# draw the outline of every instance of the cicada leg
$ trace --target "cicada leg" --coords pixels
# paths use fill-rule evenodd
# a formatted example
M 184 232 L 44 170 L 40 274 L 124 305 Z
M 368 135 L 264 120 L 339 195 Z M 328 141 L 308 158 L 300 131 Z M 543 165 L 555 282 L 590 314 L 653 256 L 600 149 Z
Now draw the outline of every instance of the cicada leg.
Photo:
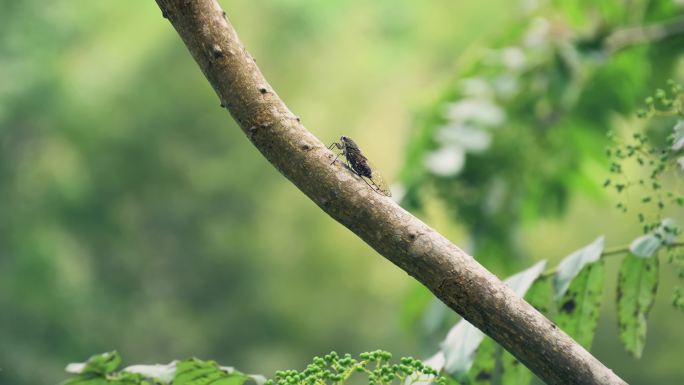
M 335 147 L 340 150 L 343 150 L 343 146 L 339 143 L 337 142 L 333 142 L 329 147 L 328 145 L 328 149 L 333 150 L 333 147 Z M 339 157 L 339 156 L 343 154 L 344 153 L 337 153 L 337 155 L 333 161 L 332 160 L 331 165 L 335 163 L 335 162 Z

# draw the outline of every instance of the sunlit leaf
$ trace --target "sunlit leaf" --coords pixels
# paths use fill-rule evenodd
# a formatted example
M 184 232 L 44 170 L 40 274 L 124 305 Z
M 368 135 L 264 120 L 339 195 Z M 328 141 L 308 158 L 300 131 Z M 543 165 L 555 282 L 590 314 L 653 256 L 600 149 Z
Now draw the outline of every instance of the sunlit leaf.
M 221 385 L 241 385 L 251 378 L 230 368 L 230 372 L 220 367 L 213 361 L 204 361 L 196 359 L 182 360 L 176 364 L 177 369 L 173 381 L 173 385 L 179 385 L 190 384 L 200 379 L 205 379 L 210 382 Z
M 634 239 L 630 245 L 630 251 L 634 256 L 642 258 L 647 258 L 653 256 L 663 244 L 662 240 L 651 234 L 648 234 L 635 239 Z
M 523 297 L 528 291 L 535 281 L 544 270 L 547 262 L 546 260 L 542 260 L 531 267 L 514 275 L 511 276 L 504 280 L 504 283 L 512 289 L 519 296 Z
M 97 374 L 106 374 L 114 372 L 117 369 L 121 362 L 121 357 L 117 351 L 113 351 L 91 356 L 85 363 L 72 363 L 68 364 L 65 370 L 68 373 L 79 374 L 83 373 L 84 374 L 90 373 Z
M 114 372 L 121 360 L 120 356 L 114 352 L 93 356 L 87 363 L 79 364 L 70 364 L 67 368 L 68 372 L 77 375 L 62 383 L 62 385 L 147 385 L 152 382 L 156 384 L 188 385 L 193 384 L 232 385 L 241 385 L 250 379 L 258 385 L 263 385 L 267 379 L 260 375 L 248 375 L 240 372 L 231 367 L 219 366 L 215 361 L 204 361 L 194 358 L 181 361 L 174 361 L 165 365 L 135 365 L 127 367 L 121 371 Z M 100 369 L 96 370 L 93 368 L 105 368 L 106 372 Z
M 438 371 L 441 371 L 444 366 L 445 362 L 445 358 L 443 352 L 440 351 L 431 357 L 425 360 L 424 361 L 425 364 L 429 366 Z
M 556 324 L 583 346 L 588 349 L 591 345 L 599 317 L 604 283 L 604 269 L 603 260 L 586 265 L 571 283 L 568 289 L 564 295 L 560 300 L 558 313 L 556 317 Z
M 585 265 L 592 263 L 598 260 L 604 248 L 604 237 L 600 236 L 595 241 L 581 249 L 574 252 L 562 260 L 556 269 L 554 284 L 556 292 L 556 299 L 564 295 L 569 286 L 571 281 L 578 275 Z
M 632 241 L 629 248 L 631 253 L 635 256 L 643 258 L 648 258 L 652 256 L 663 246 L 672 243 L 676 236 L 674 230 L 676 226 L 675 222 L 669 218 L 665 218 L 653 233 L 641 236 Z
M 440 346 L 445 356 L 445 365 L 444 370 L 448 373 L 458 377 L 463 375 L 468 372 L 472 364 L 477 349 L 485 335 L 481 331 L 465 320 L 461 320 L 450 330 L 447 336 Z
M 617 294 L 618 318 L 621 339 L 627 351 L 636 358 L 640 358 L 645 344 L 647 325 L 647 316 L 653 304 L 658 284 L 658 258 L 641 258 L 628 254 L 624 259 L 620 268 L 618 281 Z

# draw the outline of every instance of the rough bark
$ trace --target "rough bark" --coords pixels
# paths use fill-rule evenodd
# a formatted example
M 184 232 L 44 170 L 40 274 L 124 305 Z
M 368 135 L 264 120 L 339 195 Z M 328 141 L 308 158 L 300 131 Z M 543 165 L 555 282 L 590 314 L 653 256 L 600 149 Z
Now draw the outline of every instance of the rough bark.
M 156 0 L 164 17 L 169 19 L 218 95 L 222 106 L 226 107 L 253 144 L 277 169 L 329 215 L 351 230 L 382 255 L 422 283 L 446 304 L 513 354 L 539 377 L 550 384 L 625 384 L 622 380 L 540 313 L 518 296 L 470 256 L 437 232 L 403 209 L 389 198 L 375 192 L 340 162 L 330 163 L 335 155 L 301 124 L 299 118 L 290 111 L 263 77 L 254 60 L 241 43 L 226 15 L 215 0 Z

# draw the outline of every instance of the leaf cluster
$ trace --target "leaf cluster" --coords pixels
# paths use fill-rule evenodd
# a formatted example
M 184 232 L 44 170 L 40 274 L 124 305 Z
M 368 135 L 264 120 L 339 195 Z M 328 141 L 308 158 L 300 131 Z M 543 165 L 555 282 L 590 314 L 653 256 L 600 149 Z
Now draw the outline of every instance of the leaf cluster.
M 311 363 L 303 371 L 291 370 L 280 370 L 275 373 L 275 378 L 267 380 L 259 375 L 246 375 L 230 367 L 219 366 L 215 361 L 205 361 L 195 358 L 172 362 L 167 365 L 137 365 L 117 370 L 121 363 L 121 356 L 115 351 L 94 355 L 85 363 L 70 364 L 66 369 L 75 375 L 61 384 L 64 385 L 188 385 L 242 385 L 250 379 L 258 385 L 309 385 L 344 384 L 353 374 L 358 373 L 367 377 L 369 385 L 389 385 L 393 383 L 404 385 L 420 384 L 425 385 L 433 384 L 446 385 L 446 378 L 440 377 L 438 371 L 419 360 L 409 357 L 403 357 L 398 364 L 391 364 L 392 353 L 381 350 L 361 353 L 358 360 L 349 354 L 339 355 L 334 351 L 322 357 L 314 357 Z
M 423 109 L 417 118 L 415 135 L 409 142 L 406 162 L 400 177 L 406 193 L 401 203 L 407 208 L 419 209 L 426 194 L 436 193 L 459 221 L 467 226 L 476 252 L 499 264 L 497 256 L 506 256 L 505 261 L 522 254 L 514 239 L 517 226 L 564 213 L 570 195 L 580 191 L 595 195 L 602 194 L 597 185 L 586 173 L 589 164 L 606 162 L 601 150 L 606 144 L 605 134 L 614 123 L 614 114 L 629 115 L 637 109 L 639 97 L 649 91 L 650 70 L 669 74 L 676 50 L 659 49 L 665 42 L 655 41 L 649 45 L 612 50 L 606 47 L 611 36 L 640 23 L 656 23 L 676 14 L 676 9 L 652 0 L 621 6 L 613 1 L 541 2 L 498 38 L 488 40 L 488 47 L 475 46 L 462 55 L 458 73 L 445 87 L 443 94 Z M 656 99 L 658 105 L 669 103 L 668 98 Z
M 75 375 L 61 383 L 61 385 L 203 385 L 209 384 L 218 385 L 242 385 L 250 379 L 258 385 L 263 385 L 265 379 L 258 375 L 246 375 L 230 367 L 219 366 L 215 361 L 206 361 L 195 358 L 172 362 L 166 365 L 136 365 L 117 370 L 121 362 L 121 358 L 117 352 L 113 351 L 92 356 L 86 363 L 72 363 L 67 366 L 67 371 Z
M 376 351 L 360 353 L 358 360 L 347 354 L 340 356 L 334 351 L 322 357 L 314 357 L 313 361 L 303 371 L 291 370 L 280 371 L 276 372 L 274 380 L 268 380 L 265 385 L 310 385 L 343 384 L 355 373 L 366 375 L 369 385 L 387 385 L 397 382 L 401 384 L 424 383 L 435 383 L 439 385 L 445 385 L 445 379 L 439 376 L 436 370 L 420 361 L 411 357 L 402 357 L 399 364 L 392 364 L 388 361 L 393 357 L 391 353 L 381 350 Z
M 600 315 L 606 281 L 604 263 L 607 258 L 624 256 L 619 269 L 615 299 L 618 310 L 618 335 L 628 353 L 637 358 L 641 357 L 646 341 L 648 315 L 654 303 L 659 280 L 659 254 L 669 253 L 669 262 L 679 265 L 679 276 L 684 278 L 684 257 L 681 248 L 684 244 L 676 241 L 679 230 L 672 220 L 665 219 L 652 231 L 635 239 L 629 246 L 605 250 L 604 237 L 599 237 L 592 243 L 569 254 L 553 269 L 544 272 L 545 260 L 506 279 L 505 283 L 587 349 L 591 347 Z M 440 369 L 454 381 L 461 384 L 528 384 L 533 376 L 516 358 L 501 349 L 497 349 L 493 341 L 466 321 L 462 319 L 451 328 L 435 356 L 441 364 Z M 673 305 L 681 308 L 683 302 L 681 289 L 676 289 Z

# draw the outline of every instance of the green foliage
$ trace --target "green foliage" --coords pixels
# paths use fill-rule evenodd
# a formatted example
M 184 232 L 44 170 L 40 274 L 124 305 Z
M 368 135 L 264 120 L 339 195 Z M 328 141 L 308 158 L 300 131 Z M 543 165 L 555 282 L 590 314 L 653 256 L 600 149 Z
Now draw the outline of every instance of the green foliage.
M 0 94 L 0 290 L 2 341 L 0 383 L 47 383 L 66 358 L 115 345 L 145 361 L 189 351 L 268 366 L 284 360 L 295 360 L 323 345 L 353 346 L 373 338 L 388 341 L 421 340 L 414 335 L 399 339 L 374 325 L 386 324 L 402 286 L 390 277 L 379 283 L 368 277 L 366 250 L 329 228 L 267 167 L 245 143 L 237 129 L 225 127 L 226 118 L 189 57 L 151 3 L 144 8 L 92 3 L 77 8 L 31 0 L 7 3 L 1 15 L 0 65 L 4 72 Z M 466 224 L 478 257 L 503 276 L 524 265 L 527 248 L 518 236 L 523 226 L 544 217 L 562 214 L 571 198 L 581 192 L 599 195 L 589 168 L 604 160 L 605 131 L 615 126 L 616 116 L 630 116 L 653 85 L 663 84 L 682 53 L 681 38 L 606 51 L 606 37 L 622 28 L 661 22 L 682 13 L 674 1 L 547 1 L 505 26 L 495 14 L 499 6 L 482 5 L 477 17 L 452 23 L 455 8 L 404 1 L 334 3 L 278 0 L 256 6 L 251 2 L 230 2 L 241 34 L 278 89 L 312 127 L 332 127 L 341 122 L 383 143 L 405 123 L 396 111 L 425 84 L 435 84 L 459 56 L 459 76 L 444 87 L 444 94 L 421 112 L 402 172 L 407 207 L 420 207 L 434 188 L 454 217 Z M 655 170 L 659 167 L 658 149 L 668 149 L 665 137 L 673 131 L 672 147 L 681 142 L 684 126 L 676 115 L 681 90 L 667 89 L 647 100 L 648 131 L 621 147 L 624 155 L 641 142 L 656 149 Z M 515 376 L 515 364 L 487 337 L 479 345 L 470 372 L 479 385 Z M 556 275 L 550 272 L 536 279 L 525 298 L 553 318 Z M 419 307 L 431 302 L 430 334 L 453 326 L 454 316 L 422 290 L 407 317 L 417 317 Z M 669 250 L 672 271 L 684 278 L 681 250 L 651 237 L 635 244 Z M 487 25 L 503 26 L 500 37 L 462 51 L 463 43 L 486 36 Z M 648 182 L 650 208 L 659 206 L 656 192 L 664 191 L 664 204 L 684 202 Z M 451 174 L 433 166 L 438 154 L 450 160 Z M 302 46 L 318 52 L 316 62 L 302 62 Z M 644 211 L 643 223 L 652 226 L 660 215 Z M 672 303 L 684 310 L 682 291 L 676 288 Z M 302 300 L 317 313 L 301 318 Z M 349 314 L 367 314 L 362 323 L 349 322 Z M 393 100 L 397 103 L 369 107 L 374 100 Z M 416 71 L 412 60 L 420 62 L 431 74 Z M 639 369 L 650 381 L 656 369 Z M 670 157 L 667 170 L 677 170 L 676 158 Z M 659 171 L 657 183 L 673 176 Z M 428 340 L 432 349 L 444 334 Z M 363 31 L 363 40 L 348 31 Z M 309 242 L 297 241 L 306 232 Z M 121 19 L 131 28 L 119 28 Z
M 600 314 L 605 278 L 604 259 L 616 255 L 626 254 L 619 274 L 618 291 L 618 313 L 620 336 L 628 352 L 638 358 L 645 344 L 647 315 L 652 305 L 658 280 L 657 269 L 658 259 L 656 253 L 662 249 L 670 250 L 670 263 L 683 265 L 679 273 L 684 278 L 684 259 L 679 248 L 682 244 L 675 242 L 677 233 L 675 224 L 668 218 L 653 233 L 636 238 L 629 247 L 606 251 L 603 246 L 604 238 L 600 237 L 590 244 L 568 255 L 552 271 L 542 274 L 545 260 L 505 280 L 515 291 L 587 349 L 591 347 Z M 444 341 L 438 354 L 444 358 L 443 370 L 456 381 L 472 384 L 522 384 L 529 383 L 534 375 L 507 352 L 495 346 L 494 342 L 463 319 L 452 328 Z M 681 289 L 677 288 L 673 300 L 675 307 L 682 307 Z
M 638 116 L 642 117 L 665 116 L 684 117 L 683 101 L 684 93 L 684 87 L 670 78 L 667 82 L 668 90 L 657 88 L 653 95 L 646 97 L 644 101 L 646 105 L 646 109 L 641 109 L 637 111 Z M 677 135 L 673 143 L 678 144 L 681 137 L 677 129 L 674 130 Z M 681 145 L 676 145 L 677 149 L 681 148 Z
M 547 317 L 552 318 L 553 314 L 553 310 L 555 310 L 554 291 L 551 277 L 548 275 L 543 275 L 536 279 L 524 297 L 528 303 L 547 316 Z
M 659 131 L 652 127 L 652 132 L 634 132 L 628 142 L 610 133 L 614 143 L 606 149 L 606 154 L 611 162 L 610 171 L 614 176 L 605 180 L 603 187 L 614 189 L 617 194 L 621 194 L 623 198 L 616 203 L 616 207 L 623 212 L 627 213 L 629 204 L 626 200 L 630 191 L 639 194 L 642 207 L 656 213 L 650 216 L 641 209 L 637 212 L 637 217 L 642 226 L 644 233 L 654 230 L 662 219 L 663 212 L 670 206 L 684 206 L 684 195 L 679 191 L 664 187 L 664 180 L 667 175 L 682 171 L 681 150 L 684 146 L 684 125 L 680 119 L 672 124 L 673 117 L 682 117 L 682 107 L 683 87 L 669 79 L 670 93 L 658 88 L 654 95 L 646 97 L 645 102 L 648 108 L 637 111 L 637 115 L 643 118 L 662 117 L 674 126 L 663 141 Z M 633 176 L 627 173 L 631 168 Z
M 462 319 L 452 327 L 440 345 L 440 350 L 429 360 L 434 363 L 434 367 L 449 375 L 451 379 L 457 382 L 464 382 L 473 381 L 477 383 L 490 381 L 492 377 L 496 377 L 500 374 L 494 371 L 497 362 L 501 362 L 502 356 L 502 349 L 494 349 L 494 343 L 480 331 L 467 321 Z M 551 288 L 547 279 L 538 280 L 546 265 L 546 261 L 541 261 L 529 268 L 507 278 L 504 283 L 520 296 L 524 296 L 533 289 L 534 303 L 541 307 L 549 303 L 551 299 L 550 292 L 545 292 L 546 287 Z M 511 363 L 519 371 L 519 365 Z M 527 374 L 520 373 L 520 377 Z M 537 281 L 542 283 L 535 285 Z M 547 284 L 545 288 L 543 283 Z
M 676 287 L 673 294 L 672 301 L 672 305 L 677 309 L 681 311 L 684 311 L 684 294 L 681 292 L 683 291 L 681 287 Z
M 490 338 L 486 336 L 479 346 L 476 353 L 474 362 L 468 374 L 468 379 L 472 384 L 479 385 L 489 384 L 496 376 L 496 360 L 497 344 Z
M 118 353 L 115 351 L 92 356 L 85 364 L 71 364 L 71 366 L 76 365 L 81 367 L 74 371 L 78 374 L 60 384 L 65 385 L 104 385 L 108 384 L 115 385 L 141 385 L 156 384 L 157 382 L 153 380 L 146 379 L 139 374 L 128 372 L 117 372 L 116 370 L 121 363 L 121 359 Z
M 314 357 L 313 361 L 303 371 L 289 370 L 275 372 L 275 380 L 268 380 L 265 385 L 308 385 L 345 384 L 353 374 L 359 374 L 367 377 L 368 385 L 387 385 L 396 383 L 400 385 L 423 384 L 435 383 L 439 385 L 444 385 L 446 379 L 438 376 L 438 371 L 419 360 L 409 357 L 402 357 L 398 364 L 390 364 L 392 354 L 386 351 L 376 350 L 376 351 L 361 353 L 358 360 L 347 354 L 340 356 L 334 351 L 322 357 Z
M 357 351 L 369 343 L 411 352 L 421 340 L 415 335 L 402 335 L 393 317 L 410 279 L 378 257 L 364 243 L 325 216 L 258 154 L 225 111 L 168 21 L 163 19 L 155 2 L 84 2 L 75 7 L 68 1 L 3 1 L 0 7 L 0 304 L 0 383 L 18 385 L 55 383 L 66 361 L 115 347 L 126 357 L 142 362 L 163 362 L 190 354 L 267 370 L 305 360 L 323 348 Z M 280 95 L 321 139 L 347 134 L 382 146 L 368 151 L 379 155 L 382 170 L 395 168 L 401 146 L 382 139 L 403 136 L 397 132 L 415 95 L 413 83 L 435 84 L 442 79 L 458 49 L 505 17 L 506 1 L 498 0 L 493 11 L 476 1 L 427 3 L 411 1 L 339 2 L 299 0 L 221 1 L 244 42 Z M 303 318 L 302 306 L 317 310 Z M 455 14 L 465 19 L 457 25 L 451 23 Z M 416 69 L 416 57 L 426 69 Z M 349 322 L 354 313 L 360 322 Z
M 667 261 L 672 267 L 677 276 L 680 280 L 684 280 L 684 253 L 681 249 L 673 248 L 671 247 L 668 251 L 668 256 Z M 673 307 L 679 310 L 684 312 L 684 291 L 681 286 L 676 286 L 673 293 L 672 298 L 672 303 Z
M 603 260 L 600 260 L 591 264 L 585 266 L 572 282 L 567 291 L 559 301 L 558 313 L 555 320 L 558 326 L 572 337 L 583 346 L 588 349 L 590 349 L 599 317 L 605 276 Z
M 61 384 L 66 385 L 145 385 L 162 384 L 185 385 L 242 385 L 251 379 L 258 385 L 307 385 L 344 384 L 355 374 L 367 377 L 368 385 L 388 385 L 392 384 L 407 385 L 418 384 L 425 385 L 432 384 L 445 385 L 446 379 L 439 376 L 437 371 L 419 360 L 409 357 L 402 357 L 396 365 L 391 363 L 392 354 L 386 351 L 378 350 L 361 353 L 358 360 L 347 354 L 340 356 L 334 351 L 322 357 L 314 357 L 313 361 L 302 371 L 291 370 L 277 371 L 274 379 L 266 380 L 257 375 L 246 375 L 232 368 L 219 366 L 215 361 L 205 361 L 195 358 L 172 362 L 167 365 L 135 365 L 117 371 L 122 360 L 116 351 L 93 356 L 84 364 L 70 364 L 67 369 L 75 375 Z
M 485 336 L 480 330 L 465 320 L 461 320 L 450 330 L 445 339 L 440 346 L 440 351 L 444 356 L 444 363 L 443 370 L 458 379 L 461 378 L 470 370 L 477 351 Z
M 663 247 L 671 245 L 680 232 L 679 227 L 677 227 L 672 219 L 666 218 L 650 233 L 639 237 L 632 241 L 629 248 L 632 255 L 643 258 L 648 258 L 654 256 Z
M 105 375 L 114 372 L 118 368 L 121 363 L 121 358 L 118 352 L 114 351 L 92 356 L 86 363 L 82 373 L 87 374 Z
M 239 372 L 222 368 L 215 361 L 204 361 L 194 358 L 181 361 L 176 364 L 176 371 L 173 380 L 170 382 L 174 385 L 202 385 L 206 384 L 227 385 L 242 385 L 251 378 Z
M 629 254 L 623 260 L 619 274 L 617 290 L 618 316 L 621 339 L 627 351 L 636 358 L 641 357 L 645 343 L 648 313 L 653 305 L 658 284 L 658 257 L 640 258 Z
M 557 296 L 559 297 L 565 294 L 570 285 L 585 267 L 598 261 L 604 248 L 604 237 L 600 236 L 595 241 L 581 249 L 574 252 L 562 260 L 556 269 L 554 277 L 554 284 Z
M 173 362 L 167 365 L 141 365 L 131 366 L 117 371 L 121 360 L 117 352 L 111 352 L 93 356 L 84 364 L 71 364 L 67 367 L 67 371 L 74 373 L 73 377 L 63 382 L 62 385 L 166 385 L 170 384 L 177 385 L 241 385 L 250 380 L 254 381 L 257 385 L 262 385 L 264 381 L 261 376 L 243 374 L 229 367 L 222 367 L 213 361 L 205 361 L 194 358 Z
M 587 170 L 607 167 L 612 174 L 604 183 L 605 191 L 621 198 L 615 204 L 622 212 L 635 212 L 644 234 L 627 246 L 605 250 L 603 237 L 563 259 L 555 269 L 538 277 L 528 292 L 527 299 L 583 345 L 590 348 L 599 319 L 606 272 L 603 260 L 626 255 L 619 281 L 625 281 L 624 266 L 640 258 L 656 260 L 658 250 L 669 249 L 672 266 L 682 261 L 676 239 L 681 232 L 664 214 L 684 205 L 676 182 L 684 165 L 684 121 L 682 117 L 682 86 L 670 79 L 667 90 L 658 90 L 645 100 L 647 109 L 639 110 L 639 101 L 655 82 L 663 82 L 679 56 L 681 39 L 631 40 L 638 26 L 658 28 L 680 13 L 672 3 L 647 0 L 625 4 L 609 1 L 555 1 L 540 3 L 526 10 L 531 17 L 509 27 L 505 34 L 482 50 L 477 47 L 463 55 L 457 75 L 440 96 L 418 116 L 418 131 L 409 143 L 402 179 L 407 192 L 401 203 L 410 208 L 421 208 L 423 199 L 434 191 L 458 220 L 466 226 L 475 254 L 490 268 L 507 270 L 521 253 L 518 230 L 545 217 L 562 214 L 570 197 L 580 192 L 602 197 L 597 176 Z M 471 383 L 529 383 L 531 376 L 518 368 L 514 358 L 484 345 L 492 342 L 485 337 L 474 354 L 470 340 L 444 340 L 442 351 L 464 351 L 475 358 L 469 373 Z M 634 337 L 643 325 L 639 351 L 644 347 L 647 306 L 631 315 L 634 328 L 628 328 Z M 684 307 L 683 290 L 676 289 L 672 301 L 675 307 Z M 638 209 L 631 210 L 630 196 L 638 195 Z M 659 118 L 646 122 L 629 118 L 634 115 Z M 607 166 L 601 149 L 610 141 Z M 636 342 L 626 348 L 636 353 Z M 645 270 L 654 262 L 640 265 Z
M 407 161 L 402 173 L 402 180 L 407 192 L 402 202 L 406 207 L 417 208 L 427 193 L 426 186 L 432 186 L 457 218 L 467 226 L 474 241 L 475 252 L 493 263 L 521 254 L 512 237 L 518 226 L 548 216 L 562 214 L 572 193 L 583 190 L 595 195 L 600 193 L 585 171 L 588 164 L 603 161 L 598 150 L 604 143 L 604 134 L 611 126 L 613 113 L 630 114 L 636 107 L 637 96 L 645 94 L 651 68 L 669 72 L 672 56 L 649 56 L 648 48 L 623 47 L 617 50 L 608 49 L 611 33 L 641 21 L 637 15 L 644 19 L 657 20 L 664 17 L 652 0 L 623 6 L 611 0 L 599 2 L 553 2 L 532 6 L 520 22 L 511 26 L 486 49 L 474 48 L 463 56 L 456 79 L 446 87 L 442 96 L 419 115 L 418 130 L 409 142 Z
M 503 350 L 501 358 L 501 385 L 510 385 L 527 384 L 533 379 L 533 374 L 519 361 L 511 354 Z

